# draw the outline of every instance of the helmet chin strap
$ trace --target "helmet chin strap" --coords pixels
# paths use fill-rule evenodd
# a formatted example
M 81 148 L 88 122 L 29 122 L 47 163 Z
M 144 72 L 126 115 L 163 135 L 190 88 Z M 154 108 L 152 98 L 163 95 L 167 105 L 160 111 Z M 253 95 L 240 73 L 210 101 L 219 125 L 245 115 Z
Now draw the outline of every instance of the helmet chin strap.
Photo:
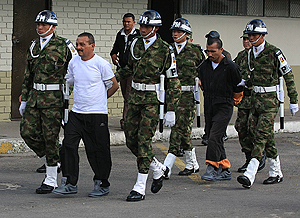
M 142 37 L 145 39 L 151 35 L 154 31 L 155 30 L 155 26 L 153 26 L 153 28 L 151 32 L 150 32 L 145 36 Z
M 47 34 L 48 32 L 49 34 L 49 32 L 53 26 L 54 25 L 50 25 L 49 29 L 44 33 L 43 34 L 39 34 L 37 28 L 36 30 L 38 35 L 42 37 L 43 36 Z
M 256 41 L 252 42 L 250 43 L 253 44 L 254 44 L 258 42 L 262 35 L 261 33 L 259 37 Z
M 185 35 L 186 35 L 186 32 L 183 33 L 185 34 L 182 34 L 179 38 L 175 39 L 172 35 L 174 41 L 178 41 L 179 40 Z

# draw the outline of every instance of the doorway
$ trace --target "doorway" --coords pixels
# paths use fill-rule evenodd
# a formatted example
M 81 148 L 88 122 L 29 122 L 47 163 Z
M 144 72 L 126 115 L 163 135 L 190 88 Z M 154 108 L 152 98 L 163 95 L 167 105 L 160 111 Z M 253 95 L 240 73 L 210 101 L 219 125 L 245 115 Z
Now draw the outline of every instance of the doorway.
M 172 24 L 174 20 L 180 17 L 180 6 L 179 4 L 180 0 L 163 0 L 165 1 L 157 0 L 153 0 L 149 1 L 149 8 L 156 11 L 161 15 L 162 19 L 162 25 L 159 29 L 158 32 L 162 39 L 169 43 L 169 44 L 173 43 L 172 35 L 170 29 Z
M 11 103 L 11 120 L 16 120 L 21 118 L 21 116 L 18 109 L 20 104 L 18 99 L 21 93 L 21 87 L 22 85 L 26 62 L 26 52 L 29 47 L 32 40 L 37 37 L 35 19 L 38 13 L 43 10 L 51 10 L 52 2 L 51 0 L 13 0 L 13 31 L 12 40 L 13 44 L 12 49 L 12 70 Z

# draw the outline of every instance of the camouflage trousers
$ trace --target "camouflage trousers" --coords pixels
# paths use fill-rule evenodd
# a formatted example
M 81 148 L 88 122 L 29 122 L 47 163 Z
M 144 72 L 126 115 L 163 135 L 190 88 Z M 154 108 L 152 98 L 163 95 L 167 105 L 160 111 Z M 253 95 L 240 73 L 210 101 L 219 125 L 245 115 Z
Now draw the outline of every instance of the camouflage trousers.
M 59 161 L 59 156 L 58 139 L 61 126 L 62 114 L 62 108 L 46 108 L 26 107 L 20 124 L 20 133 L 26 144 L 40 157 L 46 156 L 48 166 L 56 166 Z
M 237 114 L 237 118 L 235 124 L 235 128 L 238 133 L 239 140 L 241 147 L 242 152 L 247 153 L 251 153 L 251 152 L 253 148 L 251 141 L 248 137 L 248 122 L 250 113 L 250 109 L 243 109 L 239 108 Z
M 151 143 L 157 127 L 159 116 L 159 103 L 155 104 L 142 104 L 138 105 L 134 104 L 129 104 L 128 112 L 125 118 L 124 126 L 124 130 L 126 138 L 126 145 L 137 158 L 137 165 L 139 173 L 147 174 L 150 168 L 150 163 L 152 162 L 154 155 Z
M 274 138 L 274 121 L 278 111 L 278 107 L 268 110 L 262 110 L 259 108 L 252 108 L 250 113 L 248 125 L 249 127 L 249 136 L 253 146 L 251 157 L 260 160 L 262 159 L 264 149 L 266 152 L 266 156 L 269 158 L 276 158 L 278 154 Z
M 177 155 L 180 148 L 190 151 L 194 148 L 193 147 L 191 140 L 191 135 L 193 123 L 195 117 L 196 109 L 196 105 L 194 99 L 187 99 L 185 102 L 185 99 L 181 98 L 176 109 L 176 123 L 171 129 L 170 139 L 170 143 L 168 152 Z

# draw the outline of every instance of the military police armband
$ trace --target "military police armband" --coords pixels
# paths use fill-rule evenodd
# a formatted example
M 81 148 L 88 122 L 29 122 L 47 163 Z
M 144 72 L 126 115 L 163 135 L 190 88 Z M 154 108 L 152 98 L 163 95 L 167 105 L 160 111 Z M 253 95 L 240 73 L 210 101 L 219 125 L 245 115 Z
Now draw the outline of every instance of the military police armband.
M 170 46 L 169 46 L 171 58 L 171 64 L 169 69 L 167 70 L 166 71 L 166 77 L 169 78 L 174 78 L 178 77 L 177 69 L 176 68 L 176 64 L 175 55 L 173 51 L 173 48 Z
M 65 42 L 70 51 L 72 55 L 72 57 L 77 56 L 78 55 L 77 51 L 72 43 L 69 39 L 65 39 Z
M 279 65 L 279 69 L 282 75 L 284 75 L 292 71 L 291 67 L 290 67 L 282 53 L 281 50 L 278 50 L 275 54 L 277 57 L 279 61 L 280 67 Z

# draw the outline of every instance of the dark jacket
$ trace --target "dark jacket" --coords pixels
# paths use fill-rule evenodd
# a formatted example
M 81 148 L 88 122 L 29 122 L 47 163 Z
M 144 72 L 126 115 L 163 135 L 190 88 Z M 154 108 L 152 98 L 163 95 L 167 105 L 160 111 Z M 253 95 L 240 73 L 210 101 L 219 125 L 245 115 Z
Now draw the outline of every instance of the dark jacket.
M 133 38 L 140 35 L 140 31 L 137 29 L 136 28 L 132 35 L 131 33 L 128 37 L 127 45 L 127 49 L 125 51 L 125 36 L 120 34 L 123 31 L 123 27 L 117 34 L 116 39 L 114 43 L 113 48 L 110 53 L 110 57 L 111 56 L 114 54 L 118 54 L 119 56 L 119 63 L 122 68 L 126 66 L 128 62 L 128 57 L 130 45 L 132 41 Z
M 205 100 L 205 102 L 209 101 L 211 105 L 223 103 L 228 103 L 232 105 L 234 104 L 233 99 L 233 93 L 237 93 L 243 91 L 243 89 L 241 86 L 237 87 L 241 80 L 241 76 L 238 65 L 230 60 L 225 56 L 219 64 L 215 70 L 213 70 L 211 61 L 208 59 L 205 60 L 198 69 L 198 75 L 202 83 Z

